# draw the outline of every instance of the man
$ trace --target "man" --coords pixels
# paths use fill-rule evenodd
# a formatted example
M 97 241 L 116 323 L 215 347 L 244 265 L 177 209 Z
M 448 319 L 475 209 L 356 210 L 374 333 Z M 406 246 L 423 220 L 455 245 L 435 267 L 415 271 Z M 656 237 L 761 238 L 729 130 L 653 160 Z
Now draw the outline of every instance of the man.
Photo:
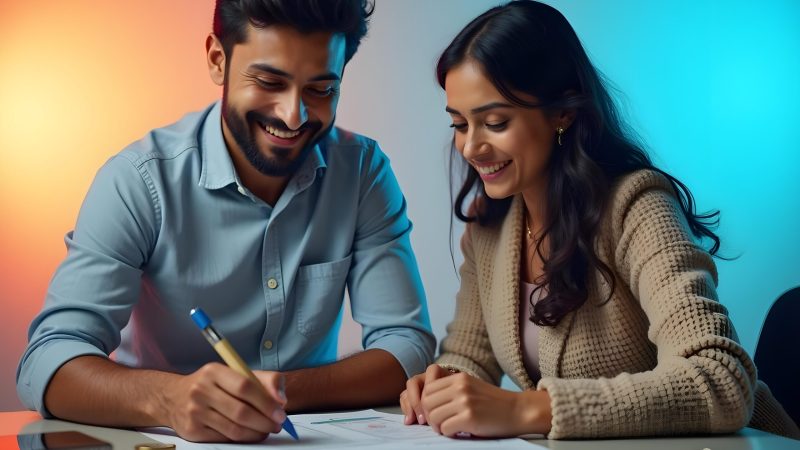
M 387 159 L 373 141 L 333 127 L 339 87 L 345 67 L 365 34 L 370 7 L 365 0 L 218 0 L 213 31 L 205 41 L 210 78 L 223 88 L 223 100 L 168 127 L 155 130 L 108 161 L 97 175 L 83 205 L 74 231 L 66 235 L 68 254 L 52 280 L 43 310 L 31 324 L 28 346 L 17 371 L 17 389 L 23 402 L 44 415 L 107 426 L 170 426 L 186 439 L 198 441 L 255 441 L 279 431 L 287 411 L 358 407 L 395 402 L 408 376 L 421 372 L 432 359 L 434 343 L 420 278 L 408 238 L 412 227 L 405 214 L 405 203 Z M 201 306 L 255 371 L 263 388 L 222 364 L 190 320 L 189 310 Z M 337 335 L 345 285 L 349 293 L 354 319 L 362 325 L 365 351 L 336 362 Z M 114 350 L 116 362 L 107 357 Z

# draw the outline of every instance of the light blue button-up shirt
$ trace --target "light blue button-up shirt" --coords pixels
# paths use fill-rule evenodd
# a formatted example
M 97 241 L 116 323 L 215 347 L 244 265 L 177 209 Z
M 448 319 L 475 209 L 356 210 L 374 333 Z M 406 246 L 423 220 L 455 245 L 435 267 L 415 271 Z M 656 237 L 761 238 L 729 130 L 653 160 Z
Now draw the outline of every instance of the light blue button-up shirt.
M 222 136 L 219 101 L 202 112 L 189 114 L 173 125 L 153 131 L 109 160 L 99 171 L 85 199 L 74 231 L 64 237 L 69 252 L 50 283 L 44 307 L 29 329 L 29 343 L 17 371 L 17 389 L 23 404 L 47 414 L 42 401 L 48 382 L 62 364 L 80 355 L 115 355 L 117 361 L 128 366 L 189 373 L 218 358 L 189 317 L 190 308 L 201 306 L 252 368 L 283 371 L 326 364 L 336 360 L 338 334 L 345 287 L 350 297 L 353 318 L 363 326 L 362 343 L 365 349 L 383 349 L 394 355 L 409 376 L 423 371 L 432 360 L 434 345 L 423 289 L 409 237 L 412 226 L 406 215 L 406 205 L 388 160 L 374 141 L 336 128 L 310 154 L 273 207 L 253 195 L 240 183 Z

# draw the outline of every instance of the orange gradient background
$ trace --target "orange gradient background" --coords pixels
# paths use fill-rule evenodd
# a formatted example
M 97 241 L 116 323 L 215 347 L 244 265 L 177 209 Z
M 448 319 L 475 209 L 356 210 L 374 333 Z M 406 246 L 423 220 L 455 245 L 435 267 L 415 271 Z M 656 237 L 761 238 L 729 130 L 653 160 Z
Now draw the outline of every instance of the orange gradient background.
M 50 277 L 66 253 L 62 236 L 73 227 L 82 200 L 95 173 L 105 160 L 151 129 L 173 122 L 189 111 L 198 109 L 220 97 L 221 90 L 209 81 L 204 61 L 204 38 L 211 29 L 214 0 L 138 0 L 133 2 L 88 0 L 51 1 L 35 0 L 14 2 L 0 1 L 0 160 L 0 305 L 0 362 L 0 409 L 22 409 L 15 392 L 15 365 L 26 342 L 28 324 L 42 304 Z
M 800 284 L 797 257 L 800 252 L 800 200 L 798 106 L 800 102 L 800 4 L 797 0 L 737 1 L 544 0 L 561 10 L 574 27 L 596 65 L 622 90 L 623 111 L 660 166 L 687 184 L 696 198 L 699 211 L 720 208 L 724 256 L 739 256 L 731 261 L 718 260 L 720 298 L 728 308 L 744 348 L 752 355 L 768 306 L 784 291 Z M 221 97 L 221 90 L 208 79 L 203 41 L 211 29 L 214 0 L 0 0 L 0 411 L 23 409 L 15 392 L 15 368 L 26 343 L 28 324 L 42 305 L 50 278 L 66 253 L 62 236 L 73 228 L 82 201 L 98 168 L 110 157 L 152 129 L 167 125 Z M 461 259 L 458 243 L 462 225 L 456 220 L 451 235 L 446 165 L 452 133 L 444 94 L 435 81 L 434 66 L 438 55 L 468 21 L 502 0 L 378 0 L 369 35 L 346 70 L 336 124 L 377 139 L 388 156 L 408 203 L 408 213 L 415 226 L 411 238 L 425 288 L 434 334 L 441 339 L 452 316 L 459 283 L 454 266 Z M 345 313 L 339 355 L 358 350 L 360 332 Z M 456 253 L 451 261 L 450 238 Z

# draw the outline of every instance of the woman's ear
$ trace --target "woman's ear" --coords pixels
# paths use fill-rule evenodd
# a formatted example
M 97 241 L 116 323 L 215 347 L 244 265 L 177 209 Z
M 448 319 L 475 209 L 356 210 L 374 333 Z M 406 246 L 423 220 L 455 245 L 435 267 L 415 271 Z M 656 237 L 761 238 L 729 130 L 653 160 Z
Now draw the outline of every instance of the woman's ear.
M 556 126 L 562 128 L 566 131 L 571 126 L 575 119 L 577 115 L 577 108 L 564 108 L 556 112 L 555 118 Z M 572 97 L 578 94 L 578 92 L 574 90 L 569 90 L 564 92 L 563 97 L 566 98 Z

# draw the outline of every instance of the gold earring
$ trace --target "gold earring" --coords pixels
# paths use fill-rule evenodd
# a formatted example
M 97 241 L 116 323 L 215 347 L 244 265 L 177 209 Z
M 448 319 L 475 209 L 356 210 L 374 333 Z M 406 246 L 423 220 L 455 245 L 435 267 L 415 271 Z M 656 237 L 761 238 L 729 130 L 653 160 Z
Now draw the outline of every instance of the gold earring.
M 559 146 L 563 146 L 562 141 L 562 137 L 565 131 L 563 127 L 558 127 L 557 130 L 557 142 Z

